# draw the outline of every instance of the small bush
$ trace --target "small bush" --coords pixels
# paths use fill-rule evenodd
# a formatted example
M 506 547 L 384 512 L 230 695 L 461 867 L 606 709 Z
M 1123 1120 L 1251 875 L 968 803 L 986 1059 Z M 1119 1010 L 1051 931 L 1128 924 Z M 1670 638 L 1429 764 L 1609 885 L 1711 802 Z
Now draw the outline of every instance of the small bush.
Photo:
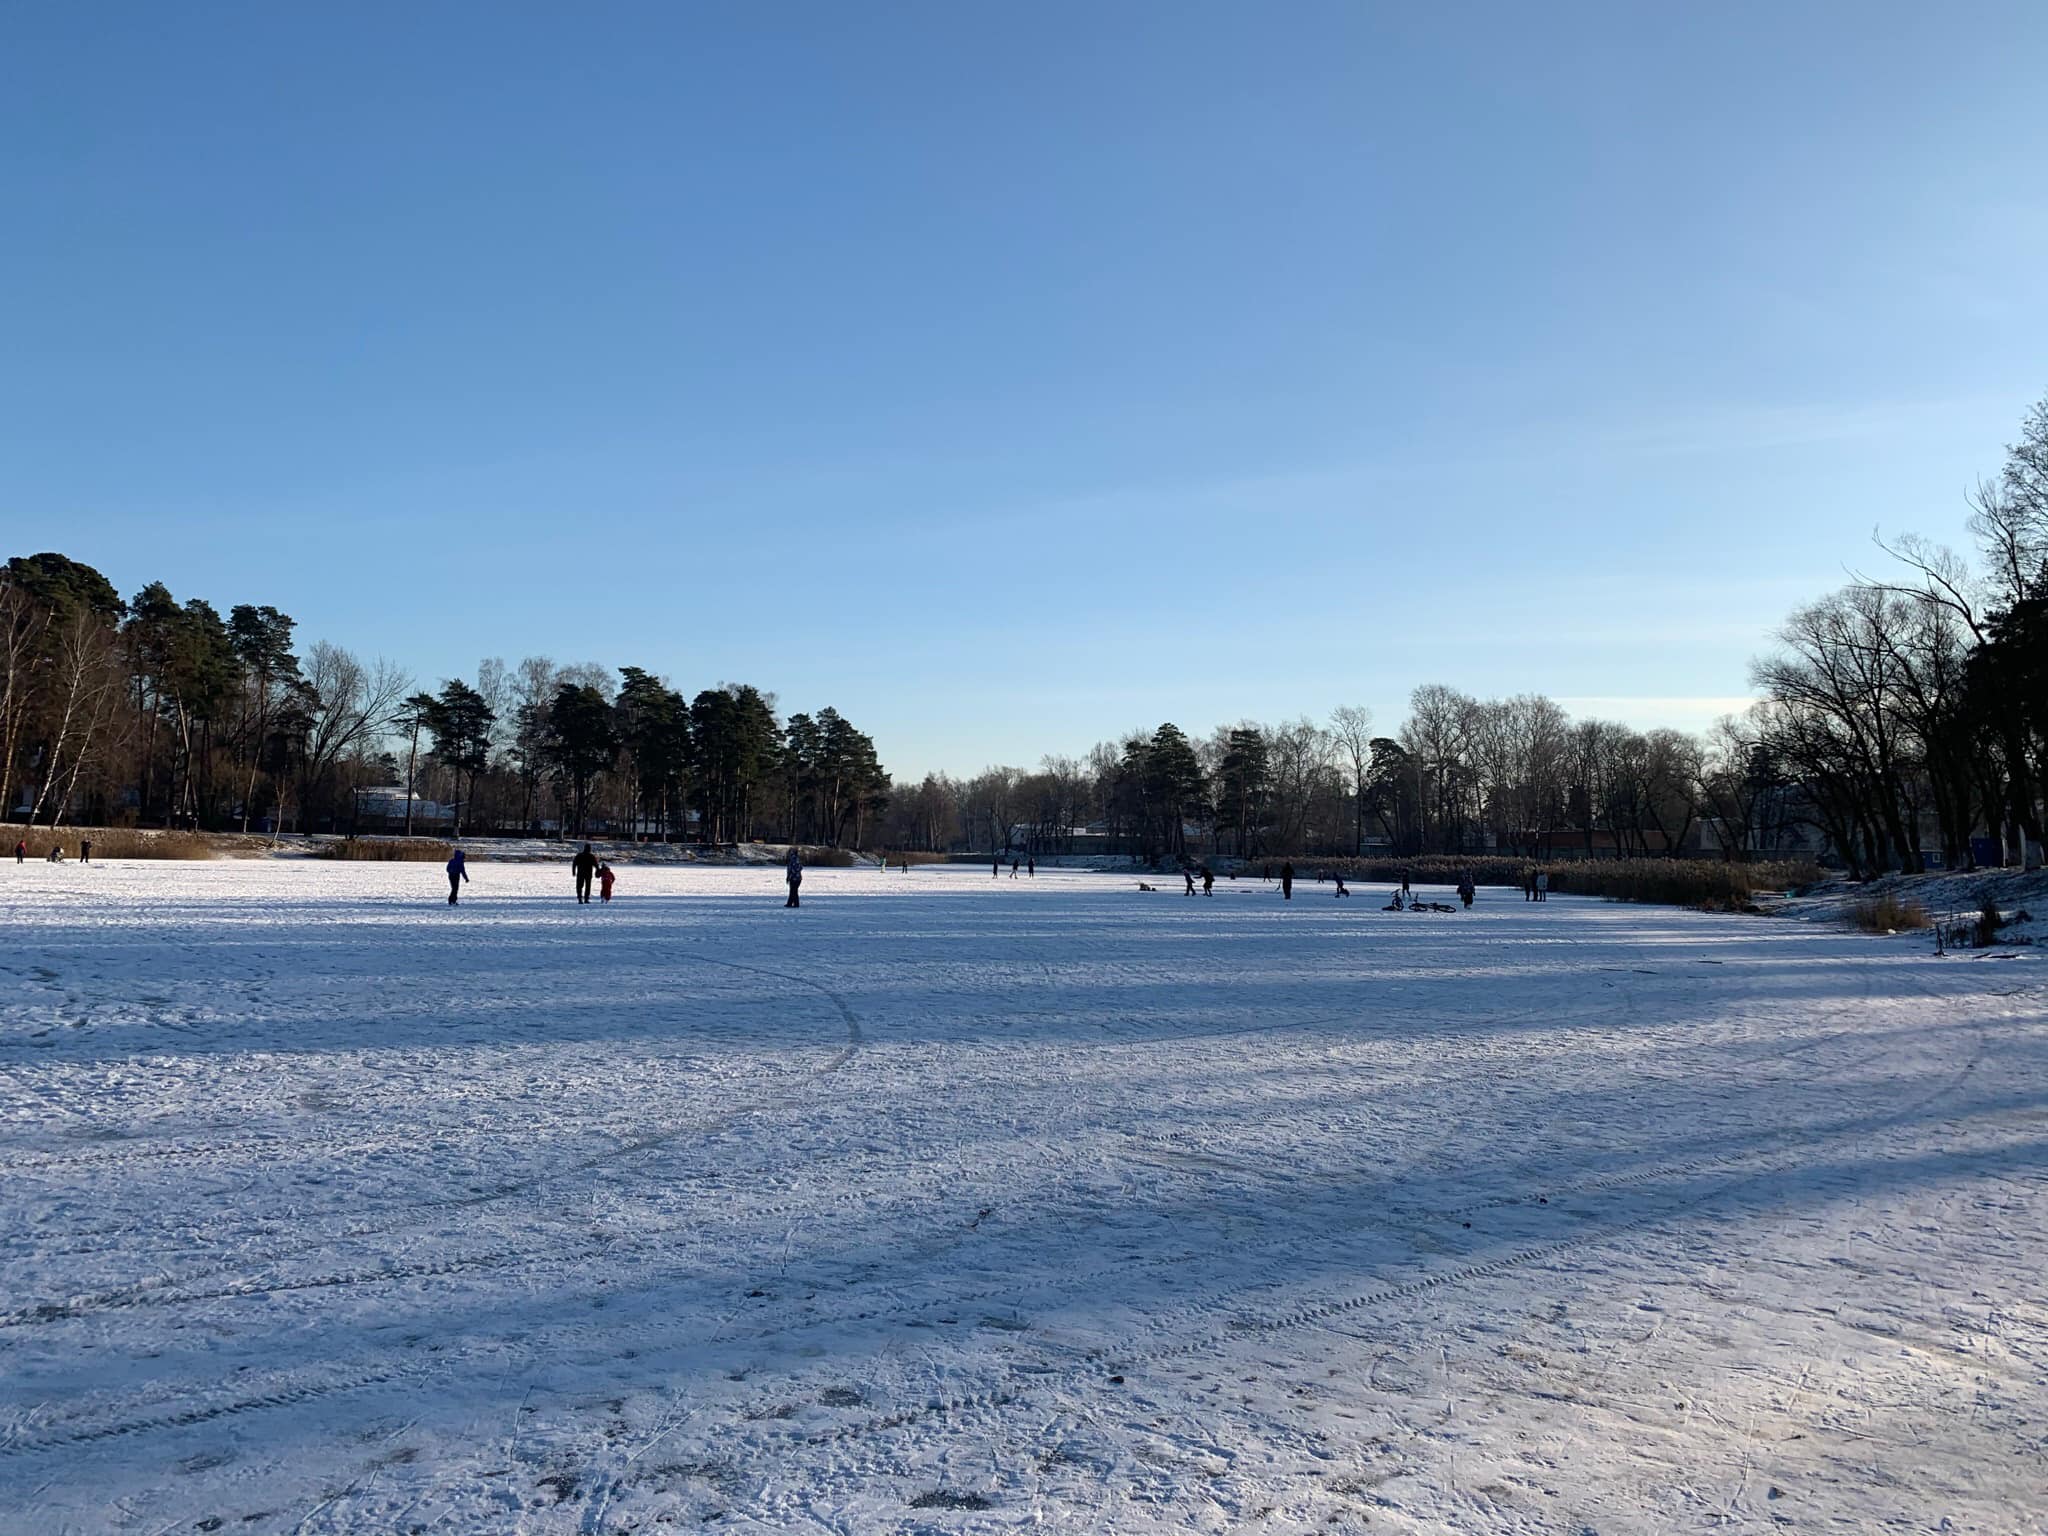
M 0 831 L 6 853 L 11 856 L 16 841 L 26 841 L 28 858 L 45 859 L 53 845 L 61 845 L 66 861 L 77 859 L 83 841 L 91 840 L 93 859 L 207 860 L 216 856 L 217 848 L 213 839 L 204 833 L 107 828 L 44 827 L 29 829 L 14 826 Z
M 1997 942 L 1996 936 L 2004 924 L 2004 919 L 1993 897 L 1987 894 L 1983 897 L 1976 926 L 1976 946 L 1982 948 L 1989 948 Z
M 1931 925 L 1928 915 L 1920 905 L 1887 893 L 1865 898 L 1852 904 L 1848 912 L 1848 922 L 1854 927 L 1866 932 L 1877 933 L 1925 929 Z
M 318 856 L 327 859 L 355 862 L 446 862 L 453 854 L 454 844 L 426 839 L 378 839 L 358 838 L 328 843 L 321 848 Z

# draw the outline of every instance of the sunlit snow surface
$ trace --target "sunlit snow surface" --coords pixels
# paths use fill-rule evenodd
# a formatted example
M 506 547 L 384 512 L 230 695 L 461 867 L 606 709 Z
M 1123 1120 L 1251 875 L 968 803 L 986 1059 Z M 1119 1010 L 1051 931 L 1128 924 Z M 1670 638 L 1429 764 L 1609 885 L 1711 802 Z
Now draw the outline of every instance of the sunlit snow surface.
M 2048 1517 L 2048 976 L 2036 954 L 1936 959 L 1929 939 L 1483 891 L 1475 913 L 1395 915 L 1378 892 L 1223 881 L 1209 900 L 1109 876 L 815 870 L 790 913 L 776 872 L 625 868 L 612 907 L 574 905 L 568 869 L 477 864 L 462 907 L 447 909 L 439 867 L 270 862 L 0 869 L 0 1279 L 0 1527 L 9 1532 L 756 1531 L 1305 1531 L 2040 1530 Z

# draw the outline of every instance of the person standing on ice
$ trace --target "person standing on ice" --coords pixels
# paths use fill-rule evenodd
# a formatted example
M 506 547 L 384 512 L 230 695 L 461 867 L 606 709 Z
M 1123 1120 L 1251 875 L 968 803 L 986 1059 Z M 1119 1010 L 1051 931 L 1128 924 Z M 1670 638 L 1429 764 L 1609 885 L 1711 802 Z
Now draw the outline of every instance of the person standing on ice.
M 1284 900 L 1291 900 L 1295 872 L 1291 861 L 1287 861 L 1281 866 L 1280 875 L 1280 881 Z
M 608 862 L 601 862 L 598 871 L 601 901 L 606 904 L 611 903 L 615 874 Z
M 1027 876 L 1035 879 L 1035 856 L 1027 856 L 1026 867 Z
M 1546 902 L 1550 883 L 1550 877 L 1548 871 L 1539 871 L 1535 877 L 1535 899 L 1539 902 Z
M 89 863 L 93 844 L 90 839 L 83 839 L 80 846 L 80 863 Z
M 1001 873 L 1002 859 L 1000 851 L 992 856 L 992 878 L 999 878 Z
M 791 846 L 786 861 L 786 881 L 788 889 L 786 908 L 800 908 L 799 892 L 802 879 L 802 862 L 798 848 Z
M 457 905 L 460 885 L 468 880 L 464 851 L 457 846 L 453 851 L 445 867 L 450 886 L 448 898 L 448 905 Z
M 1473 879 L 1468 871 L 1461 875 L 1457 888 L 1457 892 L 1464 906 L 1468 910 L 1472 907 L 1476 891 Z
M 1213 871 L 1205 864 L 1201 872 L 1203 893 L 1205 897 L 1213 897 L 1213 888 L 1215 881 Z
M 591 889 L 598 863 L 591 844 L 586 842 L 571 862 L 578 904 L 588 904 L 591 899 Z
M 25 839 L 18 839 L 15 851 L 17 864 L 24 863 L 26 855 L 26 846 Z

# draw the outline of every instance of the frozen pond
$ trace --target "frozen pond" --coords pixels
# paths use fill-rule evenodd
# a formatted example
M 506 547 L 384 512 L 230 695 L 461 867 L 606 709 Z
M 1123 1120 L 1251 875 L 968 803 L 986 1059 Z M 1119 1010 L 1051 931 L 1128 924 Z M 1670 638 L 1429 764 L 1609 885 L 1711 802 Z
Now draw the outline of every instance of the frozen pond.
M 611 907 L 574 905 L 567 868 L 480 864 L 453 911 L 438 867 L 279 861 L 7 867 L 0 879 L 0 1525 L 11 1532 L 226 1532 L 997 1531 L 1645 1532 L 1734 1528 L 2020 1532 L 2048 1521 L 2048 978 L 2034 953 L 1936 959 L 1928 940 L 1485 890 L 1471 914 L 1383 913 L 1384 890 L 1220 882 L 1213 900 L 1077 873 L 811 871 L 801 912 L 784 911 L 778 872 L 625 867 Z

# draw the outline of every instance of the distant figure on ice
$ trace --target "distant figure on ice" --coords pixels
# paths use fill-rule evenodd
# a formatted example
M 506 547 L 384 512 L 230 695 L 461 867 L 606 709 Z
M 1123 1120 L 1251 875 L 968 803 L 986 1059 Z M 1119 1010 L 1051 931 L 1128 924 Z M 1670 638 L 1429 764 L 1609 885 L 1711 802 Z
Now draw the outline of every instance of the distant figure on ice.
M 1339 898 L 1347 897 L 1351 895 L 1340 872 L 1334 875 L 1335 883 L 1335 896 Z
M 1293 864 L 1289 861 L 1282 864 L 1280 872 L 1280 881 L 1284 900 L 1291 900 L 1292 889 L 1295 873 Z
M 1262 877 L 1265 882 L 1270 883 L 1273 878 L 1273 869 L 1269 862 L 1263 866 L 1263 872 Z
M 1400 889 L 1405 899 L 1412 897 L 1409 875 L 1404 871 L 1401 880 Z
M 445 867 L 449 882 L 448 905 L 457 905 L 460 886 L 469 879 L 467 874 L 464 851 L 457 846 L 453 851 Z
M 83 839 L 80 846 L 80 863 L 89 863 L 93 844 L 90 839 Z
M 1000 877 L 1002 865 L 1002 855 L 998 852 L 992 857 L 992 879 Z
M 53 845 L 46 857 L 46 861 L 54 864 L 63 862 L 63 853 L 61 843 Z
M 1546 902 L 1550 884 L 1550 876 L 1548 871 L 1539 871 L 1535 876 L 1536 894 L 1535 899 L 1539 902 Z
M 1205 864 L 1201 869 L 1203 894 L 1207 897 L 1213 897 L 1213 888 L 1215 881 L 1213 871 Z
M 19 864 L 25 861 L 26 853 L 26 846 L 25 839 L 18 839 L 15 851 L 16 862 Z
M 1027 877 L 1035 879 L 1035 856 L 1027 856 L 1026 867 Z
M 1457 888 L 1457 892 L 1465 908 L 1469 910 L 1473 906 L 1476 890 L 1472 877 L 1468 871 L 1461 875 Z
M 615 874 L 608 862 L 601 862 L 598 871 L 601 901 L 607 904 L 611 901 L 615 879 Z
M 586 842 L 572 861 L 576 898 L 579 904 L 590 903 L 592 882 L 599 862 L 594 854 L 591 843 Z
M 1183 866 L 1183 873 L 1185 888 L 1184 895 L 1191 896 L 1195 895 L 1195 877 L 1193 868 L 1189 866 Z
M 1525 901 L 1534 901 L 1536 896 L 1536 875 L 1532 866 L 1525 874 L 1523 885 L 1525 897 Z
M 1012 879 L 1017 879 L 1021 865 L 1021 861 L 1018 857 L 1012 856 L 1010 863 L 1010 874 Z
M 792 845 L 786 861 L 786 879 L 788 890 L 787 909 L 800 907 L 799 894 L 803 868 L 799 850 Z

